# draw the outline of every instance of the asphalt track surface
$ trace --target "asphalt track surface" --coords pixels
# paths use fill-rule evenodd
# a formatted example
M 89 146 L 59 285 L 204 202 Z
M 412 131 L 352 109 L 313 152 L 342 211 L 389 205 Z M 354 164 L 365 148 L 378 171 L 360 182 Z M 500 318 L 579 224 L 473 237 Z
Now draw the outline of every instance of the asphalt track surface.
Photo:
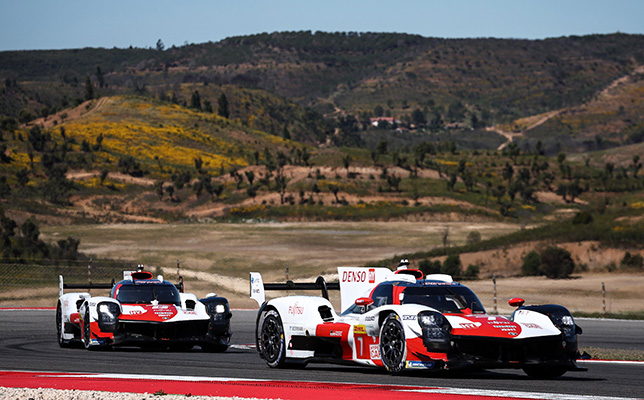
M 316 382 L 340 382 L 369 384 L 400 385 L 541 393 L 605 397 L 644 398 L 644 363 L 610 363 L 588 362 L 579 364 L 588 368 L 588 372 L 570 372 L 556 380 L 537 380 L 529 378 L 520 370 L 495 370 L 465 373 L 416 373 L 393 377 L 382 370 L 357 366 L 341 366 L 330 364 L 309 364 L 305 369 L 270 369 L 259 357 L 255 350 L 246 346 L 253 343 L 255 311 L 234 310 L 232 322 L 234 346 L 224 353 L 216 354 L 202 352 L 198 349 L 182 352 L 156 351 L 125 348 L 108 351 L 89 351 L 82 349 L 62 349 L 55 343 L 55 310 L 0 310 L 0 371 L 32 371 L 147 374 L 289 381 Z M 644 321 L 578 320 L 585 332 L 580 337 L 580 346 L 644 350 Z

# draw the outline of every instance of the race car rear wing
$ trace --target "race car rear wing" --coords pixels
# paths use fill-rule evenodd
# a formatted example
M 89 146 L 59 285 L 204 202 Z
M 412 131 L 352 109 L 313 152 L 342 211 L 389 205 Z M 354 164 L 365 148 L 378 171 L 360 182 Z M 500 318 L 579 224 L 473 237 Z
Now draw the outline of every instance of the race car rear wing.
M 250 272 L 250 298 L 255 300 L 261 306 L 265 301 L 265 291 L 278 291 L 301 290 L 320 290 L 323 297 L 328 300 L 328 290 L 340 290 L 340 286 L 339 283 L 331 282 L 327 283 L 322 276 L 319 276 L 314 283 L 297 283 L 289 280 L 285 283 L 263 283 L 262 275 L 258 272 Z
M 64 283 L 62 275 L 59 275 L 59 297 L 63 295 L 65 289 L 111 289 L 115 283 L 114 279 L 112 279 L 111 283 L 98 283 L 76 284 L 70 284 Z

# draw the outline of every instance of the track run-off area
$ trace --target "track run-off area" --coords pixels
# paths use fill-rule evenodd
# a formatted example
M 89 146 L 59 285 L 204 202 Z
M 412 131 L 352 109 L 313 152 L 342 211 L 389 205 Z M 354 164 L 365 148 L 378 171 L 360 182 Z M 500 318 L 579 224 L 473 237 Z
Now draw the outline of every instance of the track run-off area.
M 252 347 L 256 310 L 233 310 L 233 345 L 224 353 L 204 353 L 197 348 L 187 351 L 157 351 L 123 348 L 106 351 L 90 351 L 80 348 L 62 349 L 56 344 L 54 309 L 1 309 L 0 314 L 0 387 L 45 388 L 187 395 L 198 395 L 242 398 L 327 400 L 336 398 L 349 399 L 367 398 L 388 399 L 557 399 L 575 400 L 606 399 L 644 399 L 644 362 L 579 361 L 580 365 L 589 369 L 585 372 L 569 372 L 561 378 L 553 380 L 530 379 L 520 370 L 489 370 L 476 372 L 414 373 L 392 376 L 382 369 L 328 364 L 309 364 L 305 369 L 270 369 Z M 644 349 L 644 321 L 626 321 L 581 319 L 576 322 L 585 330 L 580 339 L 580 346 L 640 350 Z

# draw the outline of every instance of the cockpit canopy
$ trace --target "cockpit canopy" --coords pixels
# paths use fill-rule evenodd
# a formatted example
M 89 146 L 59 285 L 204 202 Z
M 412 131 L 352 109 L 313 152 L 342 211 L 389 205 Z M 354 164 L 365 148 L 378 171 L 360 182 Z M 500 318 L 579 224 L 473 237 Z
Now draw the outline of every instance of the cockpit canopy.
M 453 314 L 485 314 L 485 309 L 477 296 L 468 288 L 458 283 L 450 283 L 426 280 L 417 280 L 415 283 L 409 282 L 392 281 L 384 282 L 375 287 L 369 297 L 373 300 L 373 304 L 368 307 L 372 308 L 390 304 L 418 304 L 430 307 L 442 313 Z M 354 304 L 346 310 L 344 314 L 365 312 L 364 308 Z
M 125 284 L 116 286 L 111 296 L 123 304 L 152 304 L 153 301 L 157 301 L 160 304 L 171 304 L 181 306 L 180 296 L 179 292 L 174 285 L 165 283 L 155 284 L 145 283 L 147 284 Z

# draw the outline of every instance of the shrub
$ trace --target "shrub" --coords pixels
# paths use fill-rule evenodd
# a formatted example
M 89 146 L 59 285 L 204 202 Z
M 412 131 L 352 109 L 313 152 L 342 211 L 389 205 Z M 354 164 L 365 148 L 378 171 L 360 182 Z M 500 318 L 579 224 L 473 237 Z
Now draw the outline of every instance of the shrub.
M 540 254 L 534 250 L 526 254 L 523 260 L 523 264 L 521 267 L 521 274 L 524 276 L 535 276 L 542 275 L 541 268 L 541 263 L 542 263 Z
M 626 252 L 622 260 L 621 261 L 621 266 L 628 268 L 634 268 L 641 269 L 644 265 L 644 258 L 639 254 L 631 255 L 630 252 Z
M 576 225 L 581 224 L 588 224 L 593 222 L 593 218 L 591 214 L 586 211 L 582 211 L 577 213 L 574 217 L 572 221 L 572 223 Z
M 567 278 L 574 270 L 575 265 L 570 254 L 567 250 L 553 246 L 547 248 L 540 254 L 542 263 L 541 268 L 542 273 L 549 278 L 554 279 Z
M 461 266 L 462 266 L 460 258 L 458 254 L 452 254 L 447 257 L 444 262 L 441 269 L 442 273 L 450 275 L 454 277 L 458 277 L 461 276 Z
M 436 274 L 440 273 L 441 271 L 441 265 L 440 261 L 433 261 L 428 259 L 424 259 L 419 262 L 419 268 L 425 275 Z
M 478 279 L 479 271 L 480 273 L 480 268 L 479 266 L 474 264 L 470 264 L 467 268 L 463 276 L 464 278 L 471 279 Z
M 472 244 L 477 243 L 481 241 L 481 235 L 479 231 L 473 230 L 468 233 L 467 238 L 466 240 L 467 244 Z

